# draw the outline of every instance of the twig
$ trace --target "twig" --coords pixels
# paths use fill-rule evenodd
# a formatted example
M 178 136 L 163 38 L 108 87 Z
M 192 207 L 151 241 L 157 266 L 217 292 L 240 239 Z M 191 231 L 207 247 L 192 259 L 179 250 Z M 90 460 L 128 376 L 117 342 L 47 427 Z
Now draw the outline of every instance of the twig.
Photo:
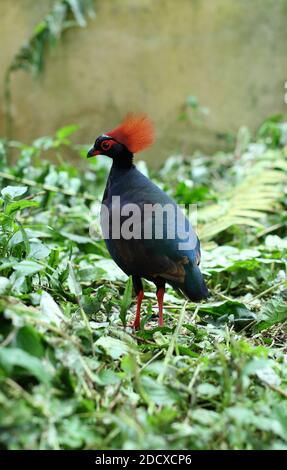
M 129 333 L 130 336 L 136 340 L 142 343 L 154 345 L 153 346 L 157 345 L 156 344 L 156 343 L 147 339 L 143 338 L 140 337 L 135 334 L 131 333 Z
M 38 182 L 24 178 L 17 177 L 11 174 L 3 172 L 0 172 L 0 178 L 24 184 L 25 185 L 33 187 L 38 187 L 42 189 L 44 191 L 60 193 L 67 196 L 74 197 L 80 197 L 84 199 L 94 201 L 98 201 L 98 198 L 93 195 L 85 193 L 81 194 L 82 193 L 76 193 L 72 191 L 54 186 L 45 184 L 42 184 Z
M 41 411 L 45 417 L 49 418 L 51 417 L 48 409 L 43 405 L 35 401 L 33 396 L 30 394 L 16 382 L 12 379 L 8 377 L 8 378 L 5 379 L 5 383 L 13 390 L 19 395 L 23 397 L 32 407 L 37 409 Z
M 256 239 L 260 238 L 267 234 L 272 232 L 280 228 L 285 225 L 282 223 L 277 223 L 263 230 L 256 235 L 255 238 Z
M 191 380 L 188 386 L 188 390 L 190 394 L 191 392 L 193 387 L 199 374 L 200 370 L 202 366 L 202 364 L 198 364 L 195 370 Z
M 234 302 L 234 299 L 231 298 L 221 293 L 217 293 L 217 295 L 225 300 L 227 300 L 233 302 Z
M 30 195 L 25 197 L 25 198 L 22 199 L 26 200 L 30 200 L 36 197 L 42 196 L 42 195 L 46 194 L 46 191 L 41 191 L 39 192 L 34 194 L 30 194 Z
M 64 331 L 60 329 L 55 326 L 48 323 L 40 319 L 36 318 L 30 317 L 29 322 L 33 323 L 33 324 L 41 326 L 44 328 L 53 332 L 59 336 L 72 343 L 77 348 L 81 351 L 83 350 L 82 346 L 78 340 L 72 336 L 71 336 Z
M 3 341 L 4 342 L 0 343 L 0 348 L 3 348 L 7 346 L 14 338 L 16 334 L 16 331 L 14 330 L 12 330 Z
M 191 318 L 190 319 L 190 323 L 193 323 L 195 320 L 198 313 L 200 309 L 200 305 L 197 305 L 194 311 L 194 313 L 193 313 Z
M 285 279 L 270 287 L 264 291 L 255 296 L 246 303 L 249 303 L 255 300 L 256 299 L 261 298 L 261 297 L 275 289 L 287 281 Z
M 140 371 L 141 371 L 151 364 L 153 362 L 162 354 L 163 350 L 159 350 L 157 354 L 154 355 L 156 356 L 154 356 L 146 363 L 141 367 Z
M 279 387 L 266 381 L 262 379 L 259 379 L 261 382 L 262 383 L 266 386 L 282 395 L 283 397 L 287 398 L 287 391 L 286 391 Z

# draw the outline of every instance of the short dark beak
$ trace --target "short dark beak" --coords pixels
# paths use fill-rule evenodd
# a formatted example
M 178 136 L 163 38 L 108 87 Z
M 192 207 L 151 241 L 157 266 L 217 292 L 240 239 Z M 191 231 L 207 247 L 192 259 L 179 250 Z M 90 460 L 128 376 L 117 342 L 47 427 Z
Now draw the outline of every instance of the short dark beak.
M 90 149 L 89 150 L 87 154 L 87 158 L 89 158 L 93 156 L 94 156 L 94 151 L 95 151 L 93 147 Z
M 97 150 L 93 147 L 88 151 L 87 156 L 87 158 L 90 158 L 97 155 L 101 154 L 101 152 Z

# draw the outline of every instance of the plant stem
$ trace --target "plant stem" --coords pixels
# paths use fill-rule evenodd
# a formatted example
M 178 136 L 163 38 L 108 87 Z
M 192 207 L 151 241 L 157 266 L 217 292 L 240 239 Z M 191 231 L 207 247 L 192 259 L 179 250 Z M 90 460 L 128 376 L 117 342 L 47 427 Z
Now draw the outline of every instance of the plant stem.
M 54 192 L 59 193 L 72 197 L 80 197 L 84 199 L 94 201 L 98 201 L 98 198 L 93 195 L 85 193 L 81 194 L 82 193 L 76 193 L 72 191 L 54 186 L 45 184 L 43 184 L 24 178 L 20 178 L 8 173 L 2 172 L 0 172 L 0 178 L 2 178 L 8 180 L 17 182 L 28 186 L 41 188 L 43 191 L 48 192 Z
M 275 289 L 287 281 L 285 279 L 270 287 L 264 291 L 253 297 L 249 302 L 254 301 L 256 299 L 261 298 L 261 297 Z
M 171 339 L 169 347 L 166 354 L 163 366 L 163 370 L 162 371 L 158 377 L 158 382 L 162 382 L 167 371 L 168 365 L 170 361 L 173 354 L 177 339 L 179 335 L 185 315 L 187 302 L 185 302 L 184 306 L 183 306 L 179 316 L 178 322 L 175 330 Z

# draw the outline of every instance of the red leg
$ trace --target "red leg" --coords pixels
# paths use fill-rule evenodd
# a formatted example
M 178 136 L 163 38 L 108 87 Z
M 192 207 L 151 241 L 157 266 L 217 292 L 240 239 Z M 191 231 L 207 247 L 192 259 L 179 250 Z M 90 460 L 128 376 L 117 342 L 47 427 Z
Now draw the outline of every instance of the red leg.
M 159 309 L 159 320 L 158 322 L 159 326 L 164 326 L 163 313 L 163 301 L 165 290 L 164 288 L 159 288 L 157 292 L 158 305 Z
M 142 289 L 137 295 L 137 300 L 136 315 L 135 319 L 132 325 L 133 328 L 135 329 L 139 329 L 140 325 L 140 315 L 141 305 L 144 295 L 144 293 Z

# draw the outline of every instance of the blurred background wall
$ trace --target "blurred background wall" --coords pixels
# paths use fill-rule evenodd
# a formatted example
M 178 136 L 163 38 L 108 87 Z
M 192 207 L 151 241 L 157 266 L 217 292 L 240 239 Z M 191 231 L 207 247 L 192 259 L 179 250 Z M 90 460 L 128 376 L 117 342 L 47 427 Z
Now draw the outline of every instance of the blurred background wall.
M 207 151 L 226 145 L 225 136 L 236 132 L 241 125 L 247 125 L 254 131 L 262 120 L 273 114 L 286 112 L 284 84 L 287 79 L 287 58 L 286 54 L 287 34 L 287 0 L 98 0 L 93 2 L 96 16 L 85 28 L 74 28 L 66 32 L 59 43 L 48 50 L 44 72 L 36 78 L 23 71 L 17 71 L 12 76 L 11 88 L 12 94 L 13 137 L 27 143 L 38 136 L 50 134 L 63 125 L 77 123 L 81 127 L 75 136 L 76 142 L 89 143 L 100 133 L 114 127 L 128 110 L 149 112 L 156 125 L 158 138 L 155 148 L 146 153 L 146 158 L 155 164 L 174 152 L 190 152 L 197 148 Z M 7 68 L 17 50 L 30 35 L 35 26 L 51 8 L 54 2 L 50 0 L 0 0 L 1 36 L 0 76 L 2 83 Z M 193 97 L 186 117 L 186 102 L 190 95 L 195 96 L 201 106 L 209 108 L 209 112 L 198 109 Z M 3 93 L 0 101 L 1 135 L 5 135 L 3 100 Z

